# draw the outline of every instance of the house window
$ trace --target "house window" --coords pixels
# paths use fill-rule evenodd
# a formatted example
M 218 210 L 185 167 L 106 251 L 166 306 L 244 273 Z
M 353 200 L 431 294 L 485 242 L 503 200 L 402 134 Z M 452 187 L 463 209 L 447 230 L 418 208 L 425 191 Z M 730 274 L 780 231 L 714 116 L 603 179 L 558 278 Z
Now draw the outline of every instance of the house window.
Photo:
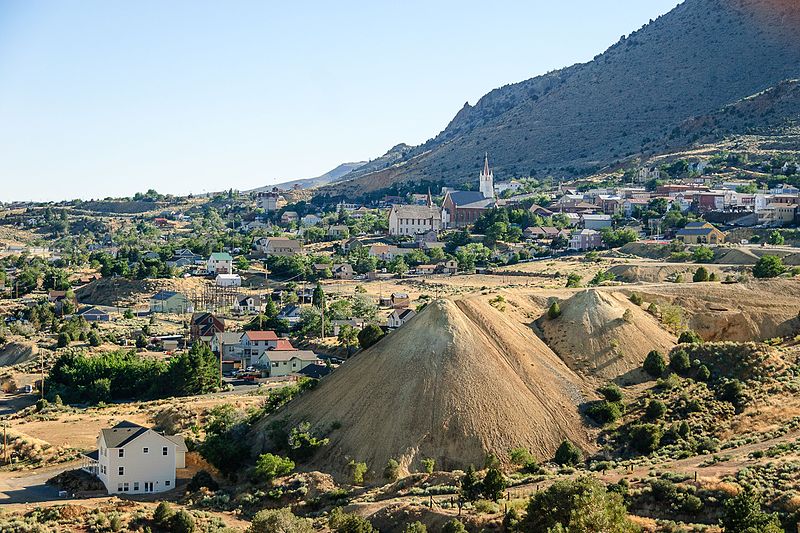
M 162 454 L 163 456 L 167 456 L 168 454 L 168 447 L 164 446 L 166 447 L 162 447 Z
M 133 485 L 133 489 L 134 491 L 138 491 L 139 489 L 139 482 L 134 482 Z
M 147 447 L 143 447 L 143 454 L 148 454 L 149 452 L 149 448 Z
M 122 492 L 123 490 L 123 485 L 124 484 L 120 483 L 119 482 L 117 490 L 118 492 Z
M 118 452 L 118 456 L 121 458 L 125 457 L 124 456 L 124 449 L 119 449 Z
M 170 480 L 166 480 L 165 482 L 165 486 L 170 486 L 171 482 Z
M 128 492 L 129 490 L 129 483 L 125 482 L 127 483 L 123 483 L 123 492 Z
M 124 468 L 125 467 L 122 466 L 118 467 L 118 475 L 122 476 L 123 474 L 124 476 Z

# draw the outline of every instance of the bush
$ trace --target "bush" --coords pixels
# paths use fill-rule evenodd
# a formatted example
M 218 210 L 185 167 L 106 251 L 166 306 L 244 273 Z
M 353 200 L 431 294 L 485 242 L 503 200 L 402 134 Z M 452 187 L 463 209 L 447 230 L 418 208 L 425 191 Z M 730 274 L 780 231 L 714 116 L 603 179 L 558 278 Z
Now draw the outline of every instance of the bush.
M 377 533 L 377 530 L 373 527 L 369 521 L 364 518 L 357 515 L 344 513 L 341 508 L 336 508 L 331 511 L 329 517 L 328 524 L 331 529 L 338 533 Z
M 282 457 L 269 453 L 260 455 L 257 461 L 255 469 L 257 475 L 269 482 L 278 477 L 288 475 L 294 469 L 295 464 L 291 459 Z
M 692 516 L 697 515 L 703 510 L 704 506 L 703 501 L 698 497 L 691 494 L 687 494 L 683 496 L 683 500 L 680 505 L 680 509 L 682 513 Z
M 607 400 L 611 402 L 621 402 L 623 398 L 623 395 L 621 390 L 616 384 L 610 383 L 605 385 L 598 389 L 598 392 Z
M 509 453 L 510 461 L 514 464 L 519 466 L 523 466 L 527 464 L 534 459 L 532 455 L 526 448 L 513 448 Z
M 468 533 L 464 525 L 459 519 L 453 519 L 444 524 L 442 528 L 442 533 Z
M 58 335 L 57 342 L 57 348 L 64 348 L 68 346 L 72 340 L 70 334 L 66 332 L 63 332 Z
M 195 529 L 195 521 L 192 515 L 181 508 L 170 520 L 170 533 L 193 533 Z
M 159 503 L 154 512 L 153 519 L 156 524 L 164 528 L 167 527 L 171 519 L 175 515 L 174 511 L 170 505 L 166 502 L 162 502 Z
M 574 466 L 583 461 L 583 455 L 580 449 L 571 442 L 565 439 L 556 451 L 554 459 L 557 464 L 564 466 Z
M 548 310 L 548 318 L 552 320 L 558 318 L 561 314 L 561 310 L 558 301 L 554 301 Z
M 648 353 L 643 364 L 643 370 L 653 377 L 661 377 L 666 369 L 666 363 L 662 354 L 658 350 L 654 350 Z
M 676 349 L 671 352 L 670 357 L 670 367 L 676 372 L 680 374 L 685 374 L 691 367 L 691 362 L 688 353 L 682 349 Z
M 697 374 L 697 376 L 696 376 L 698 380 L 706 382 L 710 379 L 711 375 L 709 368 L 705 365 L 701 365 L 698 369 Z
M 723 516 L 720 522 L 725 533 L 781 533 L 783 529 L 780 524 L 777 515 L 763 512 L 761 508 L 760 498 L 752 492 L 742 490 L 739 494 L 725 501 L 723 508 Z
M 607 400 L 601 400 L 589 404 L 586 411 L 588 416 L 599 424 L 604 425 L 618 420 L 622 415 L 622 408 L 619 402 L 611 402 Z
M 399 463 L 394 459 L 389 459 L 383 473 L 384 478 L 391 482 L 393 482 L 397 480 L 399 476 Z
M 630 444 L 634 449 L 640 453 L 647 454 L 651 453 L 659 447 L 662 434 L 660 427 L 653 424 L 639 424 L 631 427 L 629 436 L 630 440 Z
M 634 319 L 633 313 L 630 309 L 626 309 L 624 312 L 622 317 L 623 321 L 627 322 L 628 323 L 632 323 Z
M 348 468 L 351 474 L 351 478 L 354 485 L 360 485 L 364 483 L 364 476 L 368 470 L 366 463 L 362 462 L 356 462 L 352 459 L 348 465 Z
M 421 463 L 423 467 L 424 472 L 428 474 L 432 474 L 434 472 L 435 466 L 435 460 L 432 458 L 424 458 L 426 459 L 422 459 Z
M 534 532 L 556 531 L 563 532 L 571 532 L 598 531 L 620 533 L 631 533 L 639 529 L 629 521 L 622 496 L 618 493 L 609 491 L 598 481 L 588 477 L 583 477 L 578 479 L 557 481 L 545 490 L 536 493 L 529 501 L 527 508 L 527 515 L 520 525 L 519 531 Z
M 753 268 L 753 276 L 756 278 L 771 278 L 779 276 L 785 272 L 786 268 L 781 257 L 770 255 L 766 255 L 761 257 Z
M 699 344 L 703 343 L 703 339 L 701 338 L 699 334 L 692 330 L 684 330 L 680 335 L 678 339 L 678 343 L 683 344 Z
M 694 260 L 699 263 L 708 263 L 712 261 L 714 257 L 714 253 L 712 249 L 706 246 L 701 245 L 694 249 L 692 256 Z
M 632 293 L 629 298 L 630 301 L 634 304 L 638 306 L 642 305 L 643 301 L 642 297 L 637 293 Z
M 744 385 L 741 381 L 734 379 L 724 381 L 718 388 L 718 396 L 720 400 L 730 402 L 736 408 L 737 412 L 746 404 L 747 398 Z
M 659 400 L 653 400 L 648 403 L 646 408 L 645 413 L 646 418 L 653 421 L 662 419 L 665 415 L 667 410 L 665 404 Z
M 425 525 L 418 521 L 411 523 L 406 525 L 403 530 L 403 533 L 427 533 L 427 529 Z
M 191 492 L 197 491 L 204 487 L 214 491 L 218 490 L 219 486 L 217 482 L 213 478 L 207 470 L 200 470 L 191 479 L 187 486 L 187 490 Z
M 272 533 L 276 532 L 287 533 L 312 533 L 314 530 L 310 521 L 304 518 L 297 517 L 292 513 L 290 508 L 283 508 L 281 509 L 264 509 L 255 514 L 249 527 L 246 533 Z
M 480 497 L 482 488 L 475 472 L 474 466 L 470 465 L 467 469 L 461 481 L 461 495 L 464 500 L 469 501 L 475 501 Z
M 650 487 L 653 497 L 657 502 L 666 503 L 670 503 L 675 500 L 678 492 L 675 483 L 666 479 L 658 479 L 650 481 Z
M 709 280 L 709 272 L 705 267 L 701 266 L 702 267 L 698 267 L 693 276 L 693 282 L 705 282 Z

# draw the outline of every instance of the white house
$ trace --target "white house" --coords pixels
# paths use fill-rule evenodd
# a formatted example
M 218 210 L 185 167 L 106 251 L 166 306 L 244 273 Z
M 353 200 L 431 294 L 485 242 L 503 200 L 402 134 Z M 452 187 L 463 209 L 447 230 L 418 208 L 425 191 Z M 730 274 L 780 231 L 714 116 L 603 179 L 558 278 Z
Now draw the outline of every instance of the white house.
M 217 275 L 220 274 L 228 274 L 232 273 L 233 267 L 233 259 L 230 254 L 223 252 L 216 252 L 211 254 L 207 262 L 207 271 L 211 274 Z
M 238 295 L 233 302 L 232 311 L 238 314 L 256 314 L 264 311 L 266 306 L 266 298 L 258 295 Z
M 301 225 L 306 227 L 310 226 L 314 226 L 322 222 L 321 218 L 315 214 L 307 214 L 301 218 Z
M 388 327 L 394 329 L 399 328 L 416 315 L 415 311 L 411 309 L 396 309 L 388 316 Z
M 314 352 L 307 350 L 298 350 L 293 348 L 291 349 L 280 349 L 268 350 L 262 353 L 258 359 L 251 359 L 251 364 L 266 374 L 266 377 L 282 377 L 290 374 L 299 372 L 309 365 L 318 364 L 320 361 Z
M 175 488 L 176 469 L 185 467 L 186 445 L 182 436 L 165 436 L 153 430 L 131 422 L 124 421 L 111 428 L 101 430 L 97 438 L 97 450 L 85 456 L 83 470 L 95 475 L 103 482 L 109 494 L 125 493 L 136 494 L 164 492 Z
M 258 239 L 255 244 L 256 250 L 267 256 L 289 256 L 297 254 L 302 251 L 302 247 L 299 241 L 284 237 L 266 237 Z
M 240 287 L 242 283 L 241 277 L 237 274 L 218 274 L 215 279 L 215 284 L 220 287 Z
M 391 208 L 388 219 L 389 231 L 389 235 L 414 235 L 431 231 L 440 231 L 442 223 L 441 210 L 432 204 L 426 205 L 395 205 Z

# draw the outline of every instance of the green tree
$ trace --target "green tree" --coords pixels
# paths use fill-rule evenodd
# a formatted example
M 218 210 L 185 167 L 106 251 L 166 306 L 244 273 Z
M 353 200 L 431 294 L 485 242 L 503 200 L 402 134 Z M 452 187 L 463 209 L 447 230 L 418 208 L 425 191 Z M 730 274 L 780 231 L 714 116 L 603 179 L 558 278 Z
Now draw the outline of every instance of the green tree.
M 254 515 L 250 526 L 247 530 L 247 533 L 313 533 L 314 529 L 310 520 L 295 516 L 289 507 L 278 509 L 263 509 Z
M 665 415 L 667 410 L 665 404 L 659 400 L 651 400 L 647 405 L 645 412 L 645 416 L 650 420 L 654 421 L 662 419 Z
M 707 246 L 702 245 L 695 248 L 692 253 L 693 258 L 695 262 L 702 263 L 708 263 L 712 261 L 714 257 L 714 253 L 712 249 Z
M 389 271 L 394 273 L 402 277 L 408 272 L 409 268 L 403 256 L 397 256 L 389 263 Z
M 170 519 L 170 533 L 193 533 L 195 530 L 195 521 L 193 516 L 188 512 L 182 509 L 181 509 Z
M 403 530 L 403 533 L 427 533 L 427 527 L 419 521 L 416 521 L 406 525 Z
M 620 388 L 616 384 L 612 383 L 608 383 L 597 390 L 607 400 L 611 402 L 621 402 L 623 399 L 623 394 Z
M 554 301 L 551 305 L 548 310 L 548 318 L 552 320 L 557 318 L 560 317 L 561 313 L 560 305 L 559 305 L 558 301 Z
M 317 284 L 313 291 L 312 298 L 312 305 L 317 308 L 322 309 L 326 307 L 326 303 L 325 294 L 321 284 Z
M 378 326 L 374 324 L 369 324 L 360 331 L 357 336 L 360 347 L 365 350 L 379 341 L 384 335 L 383 330 Z
M 696 269 L 696 270 L 693 276 L 693 282 L 705 282 L 709 281 L 709 272 L 705 267 L 701 266 Z
M 685 374 L 691 367 L 691 362 L 688 353 L 682 349 L 675 349 L 670 354 L 670 367 L 676 372 L 680 374 Z
M 435 465 L 435 460 L 432 458 L 425 458 L 421 460 L 421 462 L 422 466 L 425 473 L 430 474 L 434 473 Z
M 481 496 L 481 483 L 478 478 L 473 465 L 470 464 L 461 480 L 461 488 L 460 492 L 463 499 L 467 501 L 475 501 Z
M 557 464 L 564 466 L 574 466 L 583 461 L 583 454 L 579 448 L 570 441 L 565 439 L 557 449 L 554 459 Z
M 442 528 L 442 533 L 468 533 L 466 528 L 463 523 L 459 520 L 455 518 L 447 522 L 446 522 Z
M 174 515 L 174 511 L 168 502 L 161 501 L 155 509 L 153 519 L 156 524 L 162 527 L 167 527 L 171 519 Z
M 90 346 L 95 347 L 100 346 L 102 340 L 99 334 L 96 330 L 93 329 L 88 332 L 88 341 Z
M 507 488 L 507 483 L 501 471 L 497 468 L 489 468 L 482 482 L 482 493 L 488 498 L 496 502 L 502 497 L 502 493 Z
M 295 464 L 291 459 L 282 457 L 270 453 L 259 455 L 255 468 L 256 474 L 262 478 L 269 482 L 278 477 L 286 476 L 293 471 Z
M 773 255 L 763 255 L 757 262 L 753 269 L 753 275 L 757 278 L 773 278 L 779 276 L 785 272 L 786 268 L 781 258 Z
M 362 462 L 356 462 L 355 460 L 351 460 L 348 466 L 351 476 L 352 481 L 354 485 L 360 485 L 364 483 L 364 477 L 368 469 L 366 463 Z
M 610 492 L 598 481 L 588 477 L 583 477 L 578 479 L 557 481 L 547 489 L 536 493 L 529 501 L 527 508 L 527 515 L 520 525 L 520 530 L 526 532 L 568 532 L 572 533 L 597 532 L 632 533 L 638 531 L 637 527 L 629 520 L 622 496 L 614 492 Z
M 339 508 L 334 508 L 329 515 L 328 523 L 329 527 L 337 533 L 379 533 L 368 520 L 357 515 L 345 513 Z
M 699 334 L 692 330 L 686 330 L 680 333 L 678 340 L 678 344 L 701 344 L 703 341 Z
M 759 496 L 752 492 L 743 490 L 737 495 L 726 500 L 723 507 L 723 516 L 720 522 L 725 533 L 781 533 L 783 529 L 780 524 L 777 515 L 766 513 L 762 510 Z
M 648 454 L 653 452 L 659 447 L 662 435 L 660 427 L 653 424 L 639 424 L 630 428 L 630 444 L 635 450 L 641 453 Z
M 785 241 L 783 234 L 777 230 L 773 230 L 768 237 L 768 244 L 773 245 L 783 245 Z
M 216 391 L 220 385 L 220 369 L 219 358 L 214 354 L 206 343 L 196 341 L 188 352 L 183 352 L 176 355 L 170 360 L 169 371 L 171 386 L 177 395 L 186 396 L 203 394 Z
M 394 459 L 389 459 L 383 473 L 384 478 L 391 482 L 393 482 L 397 480 L 399 476 L 399 463 Z

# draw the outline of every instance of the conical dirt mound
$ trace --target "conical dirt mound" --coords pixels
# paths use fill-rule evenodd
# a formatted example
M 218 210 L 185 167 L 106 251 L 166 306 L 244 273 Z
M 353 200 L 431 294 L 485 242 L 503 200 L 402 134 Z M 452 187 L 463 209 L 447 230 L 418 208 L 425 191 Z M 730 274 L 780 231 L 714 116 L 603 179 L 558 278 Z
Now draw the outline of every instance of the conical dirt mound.
M 400 329 L 345 364 L 315 387 L 287 405 L 284 409 L 257 424 L 254 436 L 257 451 L 269 447 L 269 426 L 274 420 L 287 419 L 291 426 L 306 421 L 319 431 L 341 426 L 329 433 L 330 443 L 313 458 L 314 465 L 341 472 L 350 459 L 364 462 L 379 475 L 389 459 L 398 460 L 403 470 L 419 471 L 422 458 L 434 458 L 438 467 L 449 469 L 483 464 L 486 454 L 492 453 L 505 460 L 510 449 L 524 446 L 540 458 L 550 458 L 564 437 L 588 449 L 587 434 L 577 407 L 583 400 L 578 377 L 527 328 L 512 321 L 486 303 L 475 299 L 458 301 L 435 301 Z
M 648 352 L 655 349 L 665 352 L 675 345 L 675 337 L 663 329 L 657 320 L 640 307 L 630 302 L 624 294 L 593 289 L 588 289 L 577 294 L 560 304 L 562 312 L 560 317 L 553 319 L 543 317 L 539 324 L 546 342 L 564 361 L 570 368 L 584 375 L 609 380 L 637 371 L 641 366 Z M 625 318 L 626 309 L 630 311 L 629 316 Z

